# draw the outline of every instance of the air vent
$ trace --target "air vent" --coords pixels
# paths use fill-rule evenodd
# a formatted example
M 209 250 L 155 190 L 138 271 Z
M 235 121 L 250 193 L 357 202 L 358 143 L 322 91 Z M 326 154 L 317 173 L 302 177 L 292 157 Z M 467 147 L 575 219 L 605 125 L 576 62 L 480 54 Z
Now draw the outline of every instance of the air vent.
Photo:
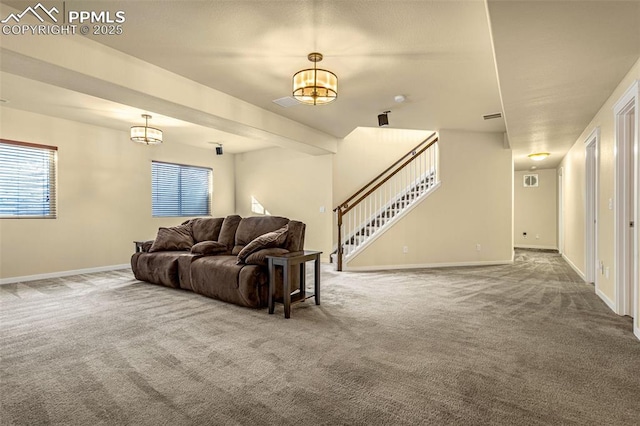
M 483 115 L 483 119 L 485 120 L 489 120 L 493 119 L 502 118 L 502 113 L 500 112 L 499 112 L 491 114 Z
M 284 97 L 271 101 L 278 105 L 282 107 L 287 108 L 297 105 L 299 105 L 299 102 L 295 99 L 293 97 L 287 96 L 288 97 Z
M 526 187 L 538 187 L 538 182 L 539 182 L 538 178 L 538 174 L 527 174 L 523 176 L 523 186 Z

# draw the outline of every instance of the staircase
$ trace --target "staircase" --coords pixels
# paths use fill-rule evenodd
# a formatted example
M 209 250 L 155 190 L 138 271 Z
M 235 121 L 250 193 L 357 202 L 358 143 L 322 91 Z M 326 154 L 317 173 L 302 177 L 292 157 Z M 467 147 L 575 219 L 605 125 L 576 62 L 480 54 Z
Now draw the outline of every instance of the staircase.
M 433 191 L 439 185 L 438 172 L 437 137 L 435 132 L 375 178 L 334 209 L 337 215 L 338 235 L 338 243 L 336 249 L 331 255 L 331 261 L 336 256 L 338 272 L 342 270 L 344 261 L 348 261 L 377 238 Z

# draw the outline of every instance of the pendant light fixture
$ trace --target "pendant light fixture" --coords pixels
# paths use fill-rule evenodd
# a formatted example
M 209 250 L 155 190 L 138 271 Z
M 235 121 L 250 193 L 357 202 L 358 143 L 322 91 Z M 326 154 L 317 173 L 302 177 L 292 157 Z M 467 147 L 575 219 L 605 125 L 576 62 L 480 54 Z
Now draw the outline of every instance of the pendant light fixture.
M 148 126 L 148 120 L 152 118 L 152 116 L 148 114 L 142 114 L 142 116 L 145 120 L 145 126 L 132 126 L 130 132 L 130 139 L 135 142 L 142 143 L 149 145 L 154 144 L 161 144 L 162 142 L 163 133 L 162 130 Z
M 323 54 L 314 52 L 307 55 L 308 59 L 315 64 L 312 69 L 305 69 L 298 72 L 293 76 L 293 97 L 301 103 L 312 105 L 321 105 L 329 103 L 333 101 L 337 98 L 337 85 L 338 81 L 337 77 L 334 73 L 327 70 L 317 68 L 317 63 L 323 59 Z

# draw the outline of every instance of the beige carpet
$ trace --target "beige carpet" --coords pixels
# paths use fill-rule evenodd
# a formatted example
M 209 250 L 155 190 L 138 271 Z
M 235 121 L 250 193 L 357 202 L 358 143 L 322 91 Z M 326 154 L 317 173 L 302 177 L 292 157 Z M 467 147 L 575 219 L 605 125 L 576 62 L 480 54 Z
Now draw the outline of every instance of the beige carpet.
M 317 307 L 310 301 L 294 306 L 291 320 L 284 320 L 280 304 L 275 315 L 233 306 L 190 293 L 137 282 L 127 270 L 0 286 L 0 418 L 3 425 L 386 425 L 448 424 L 535 425 L 640 425 L 640 343 L 631 333 L 631 319 L 615 315 L 595 296 L 593 286 L 583 283 L 557 254 L 518 250 L 516 264 L 503 266 L 366 273 L 338 273 L 323 265 L 323 304 Z

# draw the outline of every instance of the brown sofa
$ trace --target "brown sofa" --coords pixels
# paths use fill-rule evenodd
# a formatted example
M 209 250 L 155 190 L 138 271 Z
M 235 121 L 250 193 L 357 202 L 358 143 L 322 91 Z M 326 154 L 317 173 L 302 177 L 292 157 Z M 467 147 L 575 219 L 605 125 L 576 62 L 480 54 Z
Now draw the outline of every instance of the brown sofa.
M 268 305 L 268 273 L 265 256 L 304 250 L 305 223 L 275 216 L 242 217 L 233 215 L 225 218 L 199 218 L 190 220 L 177 227 L 159 229 L 157 239 L 142 244 L 142 251 L 133 254 L 131 264 L 134 275 L 139 280 L 170 287 L 188 290 L 216 299 L 246 307 L 260 308 Z M 276 284 L 276 297 L 281 297 L 281 285 Z M 275 279 L 281 283 L 282 276 L 279 272 Z

